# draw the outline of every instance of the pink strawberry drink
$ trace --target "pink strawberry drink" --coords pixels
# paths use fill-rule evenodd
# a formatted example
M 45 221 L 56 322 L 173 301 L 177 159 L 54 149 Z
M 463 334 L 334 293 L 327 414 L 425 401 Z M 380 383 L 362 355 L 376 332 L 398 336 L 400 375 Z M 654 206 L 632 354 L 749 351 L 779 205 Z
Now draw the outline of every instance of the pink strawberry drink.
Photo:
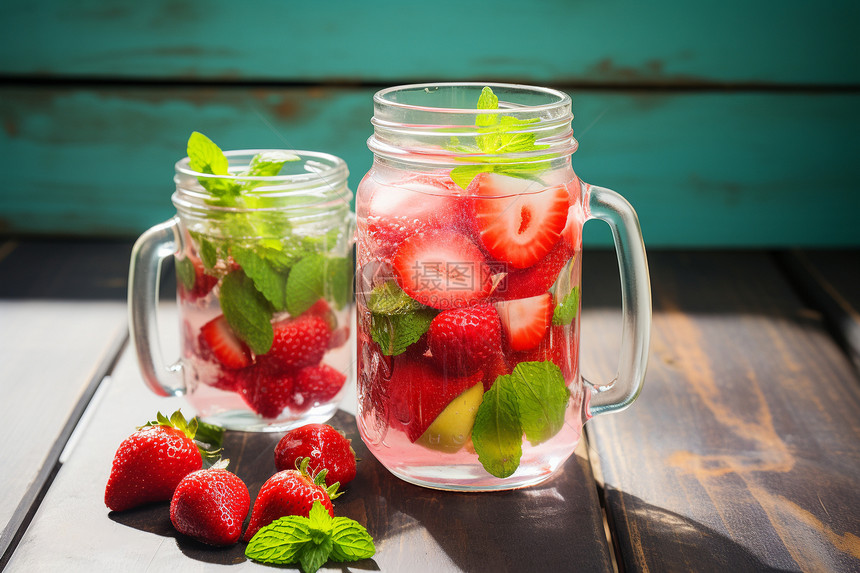
M 172 393 L 177 385 L 186 394 L 193 408 L 207 421 L 233 429 L 274 431 L 314 421 L 323 422 L 335 412 L 351 365 L 351 350 L 348 346 L 353 263 L 349 254 L 352 243 L 346 166 L 340 158 L 306 151 L 295 154 L 277 151 L 222 153 L 208 138 L 195 133 L 189 142 L 189 157 L 177 164 L 177 190 L 173 197 L 179 216 L 173 220 L 179 311 L 182 338 L 181 383 L 165 383 L 157 373 L 147 373 L 151 359 L 145 337 L 138 336 L 137 344 L 145 377 L 155 389 Z M 140 323 L 133 331 L 148 331 Z
M 445 84 L 438 86 L 408 86 L 381 91 L 375 96 L 374 134 L 368 142 L 376 160 L 357 190 L 358 427 L 371 452 L 395 475 L 419 485 L 449 489 L 507 489 L 544 481 L 570 456 L 580 439 L 583 422 L 590 417 L 591 388 L 582 385 L 578 361 L 581 230 L 586 217 L 583 196 L 591 191 L 572 171 L 570 157 L 577 145 L 571 134 L 570 97 L 551 90 L 500 85 Z

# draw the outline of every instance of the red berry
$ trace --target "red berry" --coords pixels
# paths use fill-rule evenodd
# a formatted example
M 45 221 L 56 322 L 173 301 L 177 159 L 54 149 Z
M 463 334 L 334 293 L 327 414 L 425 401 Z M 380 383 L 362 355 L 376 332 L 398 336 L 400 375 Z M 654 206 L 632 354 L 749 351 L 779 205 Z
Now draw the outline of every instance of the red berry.
M 278 472 L 264 483 L 254 503 L 249 524 L 243 537 L 244 541 L 250 541 L 259 529 L 284 516 L 293 515 L 308 516 L 315 500 L 319 500 L 333 518 L 334 514 L 329 492 L 316 480 L 311 478 L 305 471 L 292 469 Z
M 569 197 L 567 189 L 561 185 L 541 189 L 534 181 L 489 172 L 478 174 L 469 186 L 468 193 L 472 199 L 476 227 L 483 245 L 492 256 L 517 268 L 528 268 L 544 257 L 558 241 L 567 221 L 569 206 Z
M 291 406 L 293 410 L 301 412 L 309 409 L 314 405 L 328 402 L 336 396 L 346 381 L 346 375 L 326 364 L 321 364 L 316 366 L 305 367 L 296 373 Z
M 183 417 L 183 424 L 179 427 L 156 425 L 143 427 L 124 440 L 116 452 L 105 491 L 105 503 L 110 510 L 121 511 L 152 502 L 169 500 L 181 479 L 191 472 L 201 469 L 202 465 L 201 453 L 193 440 L 193 434 L 185 426 Z
M 510 374 L 511 369 L 508 365 L 502 350 L 498 349 L 493 356 L 485 364 L 483 374 L 484 374 L 483 379 L 484 390 L 488 391 L 495 382 L 498 376 Z
M 315 315 L 306 314 L 294 319 L 287 319 L 274 324 L 274 337 L 271 349 L 265 356 L 271 359 L 271 362 L 283 370 L 295 369 L 318 364 L 327 350 L 331 335 L 331 331 L 325 319 Z
M 353 480 L 356 474 L 356 457 L 349 440 L 341 432 L 326 424 L 308 424 L 287 432 L 275 447 L 275 467 L 280 471 L 296 468 L 296 461 L 306 457 L 310 458 L 309 469 L 313 474 L 323 470 L 327 470 L 325 478 L 327 484 L 339 483 L 341 487 Z
M 416 174 L 387 185 L 382 185 L 375 181 L 364 181 L 371 189 L 367 210 L 365 235 L 377 257 L 386 258 L 391 255 L 400 243 L 413 234 L 455 226 L 462 220 L 464 208 L 464 191 L 455 184 L 447 174 Z
M 527 269 L 511 269 L 494 293 L 503 299 L 507 300 L 527 298 L 546 293 L 555 282 L 564 266 L 574 256 L 574 251 L 563 241 L 559 241 L 553 249 L 543 258 Z
M 469 376 L 456 377 L 443 375 L 430 363 L 429 359 L 408 359 L 401 356 L 394 356 L 388 392 L 390 421 L 393 427 L 404 429 L 411 442 L 418 440 L 436 418 L 451 401 L 467 389 L 482 381 L 483 373 L 477 372 Z
M 430 351 L 434 362 L 443 372 L 458 375 L 470 374 L 482 368 L 498 352 L 501 345 L 501 328 L 498 313 L 493 305 L 484 304 L 465 308 L 446 310 L 436 316 L 431 323 L 427 334 Z
M 237 542 L 241 535 L 243 523 L 249 512 L 250 500 L 248 489 L 242 480 L 234 474 L 224 469 L 211 468 L 193 472 L 184 477 L 177 486 L 172 498 L 170 508 L 170 519 L 176 530 L 203 543 L 218 546 L 230 545 Z
M 560 326 L 552 326 L 547 334 L 534 349 L 510 353 L 510 358 L 512 365 L 529 361 L 550 361 L 559 367 L 568 382 L 572 380 L 577 366 L 578 350 L 578 343 L 570 327 Z
M 422 304 L 443 310 L 467 306 L 488 296 L 492 286 L 492 272 L 479 248 L 465 236 L 449 231 L 431 231 L 411 236 L 401 243 L 393 259 L 393 265 L 397 273 L 399 286 L 410 296 Z
M 200 338 L 200 344 L 203 352 L 210 352 L 221 365 L 232 369 L 241 369 L 251 364 L 252 360 L 251 353 L 245 344 L 234 334 L 223 314 L 205 324 L 201 329 Z
M 317 302 L 312 305 L 304 314 L 308 315 L 317 316 L 323 319 L 330 330 L 334 330 L 337 325 L 337 318 L 334 312 L 328 303 L 324 298 L 320 298 Z
M 256 364 L 242 371 L 241 376 L 242 385 L 239 390 L 243 398 L 254 411 L 265 418 L 278 418 L 291 401 L 294 385 L 294 374 L 283 371 L 270 360 L 261 356 Z
M 515 351 L 532 349 L 538 346 L 544 337 L 551 322 L 553 311 L 552 295 L 548 293 L 534 297 L 505 301 L 496 303 L 501 323 L 506 336 L 506 340 L 510 348 Z

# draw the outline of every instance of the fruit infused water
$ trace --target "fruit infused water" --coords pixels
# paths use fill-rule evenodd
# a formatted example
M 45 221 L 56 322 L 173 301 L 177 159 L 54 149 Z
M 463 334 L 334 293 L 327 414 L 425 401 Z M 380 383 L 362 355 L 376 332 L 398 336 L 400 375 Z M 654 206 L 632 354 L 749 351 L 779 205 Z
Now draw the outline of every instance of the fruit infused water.
M 579 441 L 590 394 L 579 379 L 578 352 L 583 186 L 571 168 L 570 155 L 576 147 L 570 131 L 569 101 L 551 109 L 532 108 L 524 115 L 522 104 L 500 102 L 493 89 L 468 87 L 475 98 L 466 104 L 446 85 L 451 97 L 435 104 L 434 90 L 391 89 L 376 95 L 375 133 L 368 143 L 375 155 L 374 165 L 359 186 L 357 196 L 357 292 L 359 431 L 373 454 L 395 475 L 419 485 L 449 489 L 504 489 L 536 483 L 549 477 L 571 454 Z
M 343 160 L 323 153 L 272 151 L 223 152 L 206 137 L 195 132 L 189 141 L 189 157 L 177 164 L 177 190 L 172 199 L 179 215 L 166 224 L 174 241 L 182 351 L 178 365 L 179 381 L 163 380 L 166 375 L 146 370 L 152 361 L 143 320 L 135 322 L 136 343 L 145 379 L 159 393 L 183 393 L 203 420 L 233 429 L 274 431 L 309 422 L 324 422 L 335 412 L 351 369 L 352 350 L 347 344 L 352 307 L 352 216 L 349 206 L 351 194 L 346 186 L 347 170 Z M 136 259 L 146 260 L 136 246 Z

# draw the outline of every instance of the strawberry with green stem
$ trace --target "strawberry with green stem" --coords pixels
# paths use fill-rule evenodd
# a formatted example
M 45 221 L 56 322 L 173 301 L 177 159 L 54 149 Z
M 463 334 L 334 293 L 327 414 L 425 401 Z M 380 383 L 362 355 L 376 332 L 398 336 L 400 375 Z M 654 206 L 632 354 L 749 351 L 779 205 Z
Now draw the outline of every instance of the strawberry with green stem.
M 170 500 L 179 482 L 188 474 L 202 468 L 204 459 L 210 461 L 217 459 L 220 449 L 211 451 L 195 442 L 200 425 L 196 417 L 188 422 L 178 410 L 168 419 L 159 412 L 156 421 L 147 423 L 121 443 L 115 455 L 105 491 L 105 503 L 112 511 L 122 511 L 147 503 Z M 214 437 L 208 438 L 213 446 L 219 447 L 223 429 L 206 424 L 207 433 Z

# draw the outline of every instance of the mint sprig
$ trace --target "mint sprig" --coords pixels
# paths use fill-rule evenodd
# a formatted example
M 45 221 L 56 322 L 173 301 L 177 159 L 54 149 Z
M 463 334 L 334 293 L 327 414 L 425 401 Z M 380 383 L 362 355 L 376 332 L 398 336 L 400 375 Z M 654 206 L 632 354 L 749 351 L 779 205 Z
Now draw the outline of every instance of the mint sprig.
M 466 154 L 480 153 L 500 156 L 504 154 L 547 149 L 550 145 L 536 144 L 536 135 L 522 129 L 540 120 L 537 118 L 525 119 L 499 114 L 478 114 L 475 121 L 479 132 L 475 139 L 475 147 L 461 145 L 457 138 L 452 138 L 449 149 Z M 545 160 L 532 161 L 525 163 L 518 159 L 498 157 L 484 158 L 473 158 L 468 159 L 482 164 L 456 167 L 450 173 L 450 177 L 461 188 L 466 189 L 473 179 L 482 172 L 495 172 L 521 178 L 538 179 L 537 174 L 549 168 L 550 164 Z M 499 108 L 498 98 L 490 87 L 484 87 L 477 103 L 477 110 L 494 110 Z
M 578 286 L 574 286 L 571 291 L 564 296 L 554 309 L 552 320 L 552 324 L 558 326 L 571 324 L 578 314 L 580 295 L 580 290 Z
M 368 296 L 367 305 L 371 313 L 371 337 L 380 347 L 384 355 L 395 356 L 403 353 L 410 346 L 419 340 L 428 329 L 432 321 L 439 311 L 425 306 L 408 296 L 393 279 L 375 287 Z
M 274 334 L 271 322 L 272 312 L 267 300 L 256 288 L 253 281 L 241 270 L 236 270 L 225 276 L 222 281 L 220 293 L 220 304 L 223 314 L 234 333 L 247 344 L 250 349 L 257 355 L 268 352 L 273 342 Z
M 289 516 L 283 517 L 260 529 L 250 541 L 244 553 L 247 557 L 257 562 L 281 565 L 299 562 L 305 573 L 315 573 L 326 561 L 345 562 L 371 558 L 375 553 L 375 547 L 372 538 L 364 527 L 355 521 L 345 517 L 332 518 L 319 501 L 315 501 L 308 517 L 300 516 Z
M 510 477 L 518 468 L 522 452 L 522 439 L 523 433 L 532 445 L 543 443 L 557 434 L 563 426 L 565 412 L 570 394 L 561 371 L 558 366 L 549 361 L 519 363 L 509 375 L 500 375 L 485 394 L 477 412 L 472 432 L 472 441 L 482 466 L 493 476 L 501 478 Z

